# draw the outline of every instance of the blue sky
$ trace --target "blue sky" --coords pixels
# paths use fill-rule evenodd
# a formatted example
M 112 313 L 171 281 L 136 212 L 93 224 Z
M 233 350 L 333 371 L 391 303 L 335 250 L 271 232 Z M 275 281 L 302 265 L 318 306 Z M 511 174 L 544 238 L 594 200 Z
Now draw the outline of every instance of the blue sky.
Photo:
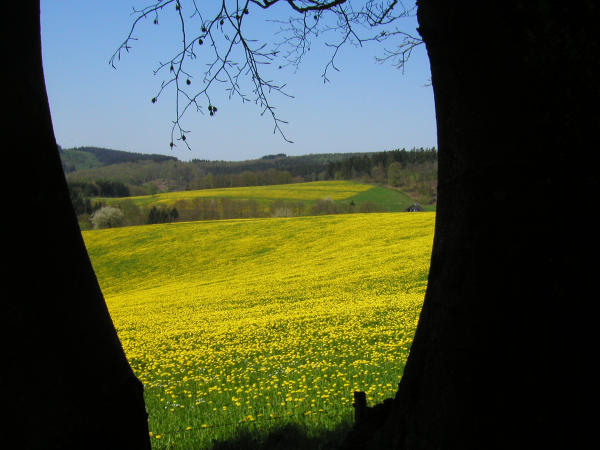
M 57 142 L 64 147 L 96 146 L 143 153 L 172 154 L 180 159 L 243 160 L 281 152 L 291 155 L 314 153 L 378 151 L 402 148 L 437 146 L 434 107 L 427 54 L 422 45 L 413 53 L 403 73 L 391 65 L 377 63 L 374 57 L 383 55 L 384 48 L 381 44 L 343 47 L 335 61 L 340 71 L 330 71 L 328 84 L 320 77 L 332 53 L 322 40 L 313 40 L 310 52 L 297 71 L 290 68 L 264 67 L 265 73 L 278 82 L 286 83 L 286 91 L 295 98 L 273 94 L 269 99 L 277 108 L 278 117 L 289 122 L 282 128 L 292 145 L 273 132 L 273 121 L 252 103 L 242 103 L 238 98 L 228 99 L 222 89 L 213 91 L 212 100 L 219 110 L 214 117 L 189 111 L 183 119 L 184 126 L 191 131 L 187 136 L 191 151 L 180 143 L 173 149 L 169 148 L 171 124 L 175 116 L 175 99 L 173 91 L 165 91 L 154 105 L 150 101 L 160 87 L 163 77 L 152 74 L 160 62 L 171 58 L 179 42 L 179 30 L 172 10 L 161 16 L 157 27 L 148 19 L 138 29 L 132 49 L 113 70 L 108 61 L 127 35 L 132 23 L 132 7 L 140 8 L 150 3 L 133 0 L 41 0 L 42 45 L 46 83 Z M 250 10 L 248 36 L 275 41 L 279 25 L 263 20 L 287 14 L 287 7 L 267 13 L 257 10 Z M 200 79 L 206 61 L 199 57 L 189 69 L 195 80 Z M 416 19 L 410 18 L 401 24 L 408 33 L 416 34 Z

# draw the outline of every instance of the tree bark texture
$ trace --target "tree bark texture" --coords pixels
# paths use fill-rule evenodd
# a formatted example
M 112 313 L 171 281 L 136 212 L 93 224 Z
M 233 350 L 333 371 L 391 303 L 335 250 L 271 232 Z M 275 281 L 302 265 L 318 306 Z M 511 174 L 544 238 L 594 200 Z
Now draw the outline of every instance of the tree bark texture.
M 590 292 L 594 292 L 596 271 L 591 258 L 598 247 L 597 226 L 589 215 L 598 200 L 598 180 L 594 154 L 600 149 L 599 74 L 600 48 L 598 34 L 600 14 L 597 2 L 514 1 L 488 2 L 420 0 L 418 6 L 419 29 L 429 53 L 436 109 L 439 153 L 438 199 L 435 234 L 427 292 L 416 333 L 391 415 L 383 422 L 353 436 L 348 448 L 467 449 L 549 448 L 560 443 L 566 448 L 581 448 L 575 444 L 590 432 L 581 406 L 597 391 L 590 367 L 594 353 L 590 318 Z
M 15 30 L 4 54 L 8 79 L 3 94 L 6 106 L 4 160 L 5 168 L 21 171 L 18 182 L 3 182 L 7 216 L 4 221 L 5 259 L 9 266 L 4 275 L 2 302 L 2 369 L 0 373 L 0 395 L 8 422 L 3 421 L 2 448 L 78 448 L 129 449 L 150 448 L 142 385 L 133 373 L 125 357 L 86 251 L 70 201 L 55 140 L 45 87 L 42 65 L 39 2 L 35 0 L 7 4 L 6 16 Z

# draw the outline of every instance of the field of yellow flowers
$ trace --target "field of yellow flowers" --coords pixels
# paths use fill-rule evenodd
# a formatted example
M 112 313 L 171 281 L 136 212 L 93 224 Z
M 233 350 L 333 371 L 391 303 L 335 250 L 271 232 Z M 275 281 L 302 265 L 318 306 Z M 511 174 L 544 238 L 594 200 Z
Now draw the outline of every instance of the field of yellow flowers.
M 384 213 L 307 217 L 209 221 L 128 227 L 84 232 L 84 238 L 116 328 L 133 369 L 144 384 L 152 441 L 154 447 L 209 448 L 213 439 L 226 439 L 242 430 L 264 430 L 287 421 L 300 424 L 308 430 L 330 429 L 352 418 L 352 392 L 365 390 L 370 404 L 394 395 L 410 346 L 426 288 L 435 213 Z
M 222 197 L 240 199 L 250 199 L 260 201 L 284 200 L 293 201 L 313 201 L 323 199 L 327 197 L 333 200 L 343 200 L 372 189 L 373 185 L 357 183 L 350 181 L 318 181 L 281 185 L 273 185 L 193 190 L 162 193 L 151 195 L 127 197 L 127 199 L 139 206 L 154 205 L 171 205 L 180 200 L 189 201 L 199 198 L 217 198 Z M 110 205 L 123 200 L 114 198 L 102 198 L 104 202 Z

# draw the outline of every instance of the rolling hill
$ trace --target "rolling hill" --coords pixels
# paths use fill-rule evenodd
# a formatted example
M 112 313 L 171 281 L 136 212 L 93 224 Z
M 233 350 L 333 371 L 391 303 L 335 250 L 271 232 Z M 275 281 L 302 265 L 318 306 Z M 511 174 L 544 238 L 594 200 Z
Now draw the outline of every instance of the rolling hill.
M 283 424 L 295 424 L 311 432 L 330 430 L 352 421 L 352 391 L 365 391 L 370 404 L 394 395 L 412 340 L 426 288 L 434 225 L 434 213 L 388 213 L 193 222 L 86 231 L 83 237 L 117 331 L 132 368 L 144 384 L 153 448 L 211 448 L 214 439 L 229 439 L 244 430 L 265 432 Z

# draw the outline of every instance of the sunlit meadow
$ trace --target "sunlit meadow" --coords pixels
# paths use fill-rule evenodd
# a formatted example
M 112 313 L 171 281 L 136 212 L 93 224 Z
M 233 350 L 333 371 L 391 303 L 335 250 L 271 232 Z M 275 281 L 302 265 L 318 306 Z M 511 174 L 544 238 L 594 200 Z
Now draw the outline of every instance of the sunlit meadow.
M 84 238 L 125 352 L 137 376 L 144 384 L 153 447 L 209 448 L 213 439 L 226 439 L 245 429 L 256 432 L 287 422 L 299 423 L 308 432 L 333 428 L 352 419 L 352 392 L 365 390 L 370 404 L 394 396 L 412 339 L 425 292 L 433 234 L 434 213 L 382 213 L 290 218 L 278 218 L 193 222 L 132 227 L 84 232 Z
M 241 199 L 250 199 L 260 201 L 286 200 L 291 201 L 316 201 L 327 197 L 333 200 L 342 200 L 351 198 L 362 192 L 372 189 L 372 185 L 357 183 L 350 181 L 320 181 L 280 185 L 252 186 L 215 189 L 207 189 L 184 191 L 162 193 L 151 195 L 128 197 L 127 199 L 139 206 L 151 205 L 170 205 L 179 200 L 189 201 L 198 198 L 216 198 L 221 197 Z M 115 203 L 123 199 L 102 198 L 104 202 L 108 204 Z

